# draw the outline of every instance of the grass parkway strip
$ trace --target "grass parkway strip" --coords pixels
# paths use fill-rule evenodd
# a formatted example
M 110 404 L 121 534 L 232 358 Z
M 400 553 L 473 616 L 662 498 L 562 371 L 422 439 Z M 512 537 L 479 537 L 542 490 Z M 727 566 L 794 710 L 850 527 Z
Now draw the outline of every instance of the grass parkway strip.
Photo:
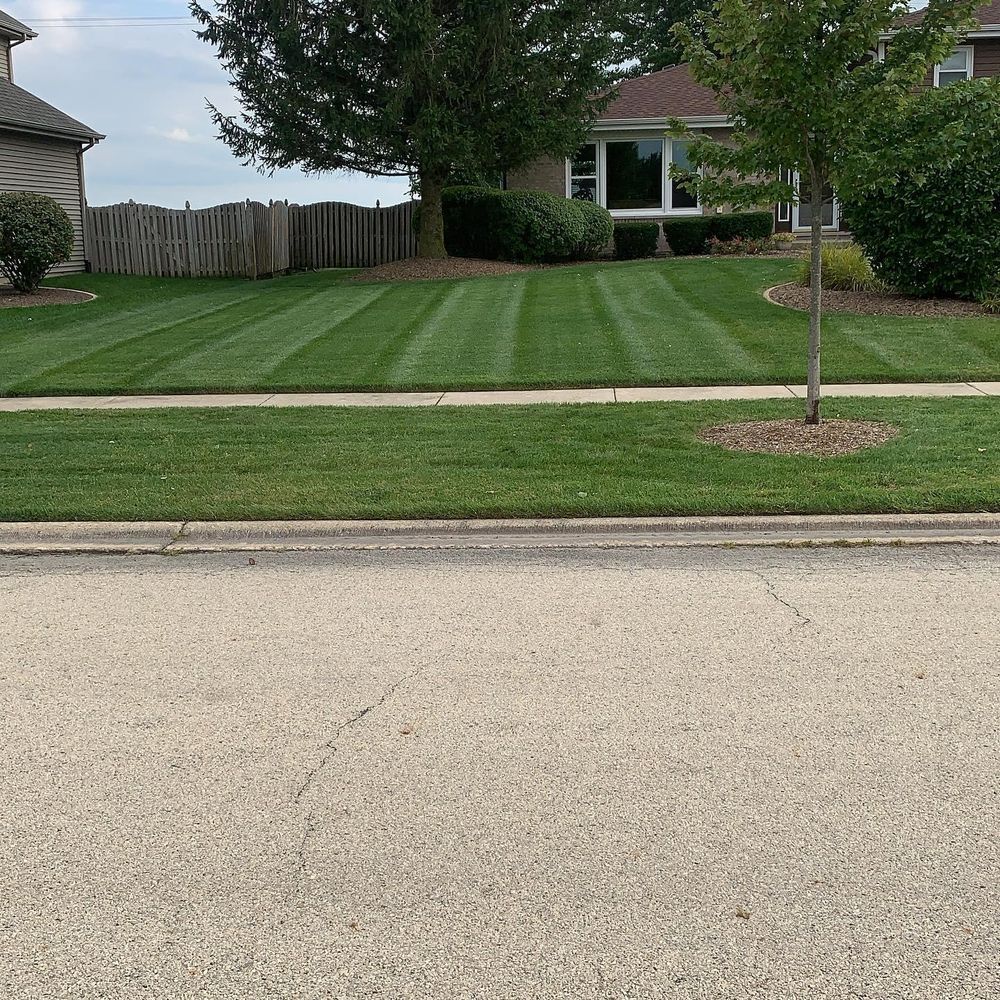
M 807 320 L 803 314 L 765 301 L 761 290 L 792 278 L 795 264 L 783 259 L 672 259 L 637 263 L 603 263 L 537 270 L 498 278 L 385 284 L 359 283 L 343 272 L 300 274 L 264 282 L 73 276 L 57 283 L 93 291 L 100 298 L 84 305 L 0 310 L 0 396 L 85 395 L 222 392 L 381 391 L 768 384 L 801 384 L 805 379 Z M 995 381 L 1000 378 L 1000 317 L 907 318 L 830 315 L 825 327 L 824 376 L 830 383 Z
M 697 440 L 699 429 L 721 422 L 800 417 L 801 401 L 666 403 L 627 406 L 561 406 L 405 409 L 341 408 L 251 410 L 211 409 L 17 413 L 0 414 L 0 521 L 501 517 L 714 514 L 950 512 L 1000 511 L 1000 397 L 958 399 L 840 399 L 827 401 L 826 416 L 887 421 L 901 428 L 899 436 L 881 448 L 827 459 L 733 453 Z

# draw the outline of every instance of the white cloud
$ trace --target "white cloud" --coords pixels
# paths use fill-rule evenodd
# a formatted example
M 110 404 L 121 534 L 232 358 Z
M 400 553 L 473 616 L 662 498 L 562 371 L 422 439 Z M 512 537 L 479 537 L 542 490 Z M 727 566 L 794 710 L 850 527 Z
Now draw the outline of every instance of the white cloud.
M 109 137 L 86 155 L 88 198 L 92 205 L 130 200 L 181 208 L 188 199 L 197 207 L 252 198 L 307 202 L 335 200 L 366 204 L 393 204 L 408 197 L 406 179 L 369 178 L 342 173 L 311 177 L 292 169 L 267 177 L 240 163 L 215 136 L 215 128 L 205 104 L 209 101 L 228 110 L 235 108 L 235 97 L 211 48 L 194 37 L 194 23 L 161 27 L 95 27 L 34 25 L 40 37 L 14 50 L 17 83 Z M 43 18 L 88 17 L 187 16 L 187 0 L 63 0 L 0 0 L 0 8 L 28 24 Z

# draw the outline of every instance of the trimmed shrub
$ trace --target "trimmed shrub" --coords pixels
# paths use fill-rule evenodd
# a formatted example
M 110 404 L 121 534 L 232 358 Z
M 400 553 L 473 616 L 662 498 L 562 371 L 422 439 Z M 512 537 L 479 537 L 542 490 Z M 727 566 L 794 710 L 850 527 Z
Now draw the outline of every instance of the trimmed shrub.
M 905 294 L 981 300 L 1000 287 L 1000 121 L 1000 77 L 927 90 L 871 125 L 870 140 L 847 152 L 837 185 L 849 229 L 872 261 L 876 275 Z
M 711 234 L 710 224 L 712 217 L 702 216 L 692 216 L 687 218 L 668 219 L 663 224 L 664 234 L 672 252 L 677 256 L 706 254 L 708 250 L 708 240 Z
M 585 226 L 585 236 L 575 255 L 576 259 L 584 260 L 593 259 L 611 243 L 615 230 L 615 225 L 613 219 L 608 211 L 595 203 L 589 201 L 577 200 L 573 201 L 582 215 Z
M 446 250 L 453 256 L 503 260 L 524 263 L 586 259 L 595 255 L 610 241 L 613 230 L 610 214 L 600 206 L 536 191 L 505 191 L 475 187 L 447 188 L 443 195 Z
M 830 290 L 849 291 L 877 291 L 885 289 L 883 284 L 875 277 L 871 263 L 860 246 L 852 243 L 846 244 L 824 243 L 822 247 L 822 281 L 823 287 Z M 805 287 L 811 286 L 810 258 L 806 257 L 798 265 L 798 283 Z
M 56 265 L 69 259 L 73 249 L 74 233 L 72 224 L 65 210 L 51 198 L 39 194 L 14 192 L 0 194 L 0 271 L 19 293 L 30 293 L 36 291 L 46 274 Z
M 659 240 L 660 226 L 654 222 L 627 221 L 614 224 L 614 254 L 616 260 L 631 260 L 654 257 Z
M 764 240 L 771 236 L 774 230 L 774 217 L 772 212 L 765 211 L 726 214 L 710 216 L 710 235 L 722 243 L 729 240 Z

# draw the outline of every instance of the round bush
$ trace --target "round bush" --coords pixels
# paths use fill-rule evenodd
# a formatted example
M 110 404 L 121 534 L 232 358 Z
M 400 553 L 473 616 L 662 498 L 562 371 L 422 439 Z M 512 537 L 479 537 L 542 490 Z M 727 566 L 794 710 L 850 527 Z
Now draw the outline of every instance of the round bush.
M 587 260 L 595 257 L 611 243 L 615 230 L 615 224 L 608 210 L 592 202 L 579 200 L 571 201 L 582 216 L 585 227 L 585 236 L 575 255 L 576 259 Z
M 536 191 L 502 191 L 494 189 L 470 187 L 447 188 L 443 195 L 446 249 L 450 255 L 533 263 L 591 258 L 610 242 L 614 230 L 610 214 L 600 206 Z
M 52 267 L 68 259 L 72 255 L 74 236 L 73 226 L 65 210 L 52 199 L 37 193 L 0 193 L 0 271 L 18 292 L 29 293 L 36 291 L 43 279 Z
M 614 236 L 615 258 L 619 260 L 633 260 L 653 257 L 656 252 L 659 239 L 660 228 L 659 223 L 632 221 L 617 223 L 614 227 Z
M 1000 78 L 978 80 L 925 92 L 872 126 L 871 140 L 864 149 L 852 151 L 844 162 L 838 187 L 849 229 L 871 260 L 877 276 L 907 295 L 982 299 L 998 286 L 1000 275 L 1000 101 Z

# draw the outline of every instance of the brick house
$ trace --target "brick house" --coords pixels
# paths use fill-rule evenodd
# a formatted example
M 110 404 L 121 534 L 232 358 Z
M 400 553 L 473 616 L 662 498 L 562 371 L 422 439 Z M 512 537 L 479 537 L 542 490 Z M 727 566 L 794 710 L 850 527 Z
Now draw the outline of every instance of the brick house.
M 686 168 L 687 143 L 664 134 L 669 118 L 683 119 L 693 132 L 709 132 L 722 141 L 732 129 L 712 93 L 695 81 L 684 63 L 621 83 L 618 95 L 593 125 L 590 136 L 575 157 L 568 160 L 545 159 L 507 177 L 510 188 L 542 190 L 561 196 L 592 200 L 608 208 L 615 218 L 660 220 L 710 212 L 668 176 L 671 162 Z M 994 0 L 977 9 L 979 28 L 964 38 L 952 57 L 931 70 L 927 86 L 946 86 L 972 78 L 1000 75 L 1000 0 Z M 774 205 L 777 232 L 807 233 L 812 223 L 809 204 Z M 824 209 L 824 228 L 833 235 L 841 231 L 839 206 L 831 191 Z M 921 11 L 906 17 L 907 24 L 919 22 Z M 879 41 L 880 53 L 892 39 L 888 34 Z

